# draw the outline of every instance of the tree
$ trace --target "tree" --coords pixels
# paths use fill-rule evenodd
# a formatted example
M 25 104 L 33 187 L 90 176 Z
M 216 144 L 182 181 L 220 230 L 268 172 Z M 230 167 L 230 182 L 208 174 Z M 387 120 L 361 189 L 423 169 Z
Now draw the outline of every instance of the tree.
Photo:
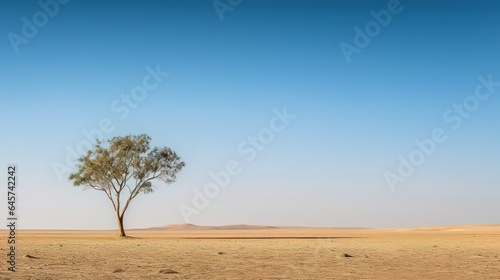
M 122 237 L 126 236 L 123 222 L 124 215 L 133 199 L 141 193 L 147 194 L 154 191 L 152 181 L 156 179 L 169 184 L 175 182 L 177 173 L 182 170 L 185 164 L 177 154 L 167 147 L 159 148 L 150 148 L 150 136 L 144 135 L 132 135 L 116 137 L 103 143 L 98 140 L 92 149 L 88 151 L 86 155 L 79 158 L 79 162 L 77 166 L 78 171 L 69 176 L 69 180 L 73 181 L 74 186 L 82 186 L 86 188 L 104 192 L 112 204 L 117 216 L 119 232 Z

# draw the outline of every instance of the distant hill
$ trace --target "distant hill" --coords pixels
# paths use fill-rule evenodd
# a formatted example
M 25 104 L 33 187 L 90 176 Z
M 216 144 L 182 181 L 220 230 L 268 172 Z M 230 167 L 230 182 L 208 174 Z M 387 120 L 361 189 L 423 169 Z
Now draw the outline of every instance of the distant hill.
M 151 230 L 179 231 L 190 231 L 213 230 L 263 230 L 276 229 L 280 229 L 280 227 L 267 226 L 249 225 L 237 225 L 215 226 L 201 226 L 190 224 L 177 224 L 173 225 L 165 225 L 167 226 L 148 228 Z
M 409 228 L 367 228 L 345 227 L 311 227 L 289 226 L 273 226 L 251 225 L 243 225 L 207 226 L 202 226 L 190 224 L 176 224 L 172 225 L 167 225 L 160 227 L 155 227 L 144 229 L 136 229 L 139 230 L 164 231 L 194 232 L 197 231 L 241 231 L 276 230 L 276 232 L 282 232 L 283 230 L 300 232 L 309 231 L 319 232 L 320 231 L 336 231 L 336 233 L 349 231 L 350 232 L 364 232 L 368 231 L 377 232 L 394 232 L 392 233 L 416 232 L 420 233 L 425 232 L 444 232 L 489 232 L 496 233 L 500 232 L 500 225 L 470 225 L 448 226 L 419 227 Z

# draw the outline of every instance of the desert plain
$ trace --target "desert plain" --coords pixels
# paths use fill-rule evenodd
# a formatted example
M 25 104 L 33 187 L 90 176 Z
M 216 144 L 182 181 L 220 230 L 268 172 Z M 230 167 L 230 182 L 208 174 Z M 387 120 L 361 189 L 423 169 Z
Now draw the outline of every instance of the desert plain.
M 164 227 L 140 230 L 127 230 L 128 238 L 119 238 L 116 231 L 19 230 L 17 234 L 17 255 L 16 272 L 8 271 L 7 257 L 8 245 L 5 239 L 0 246 L 0 252 L 4 259 L 0 271 L 0 279 L 210 279 L 482 279 L 500 279 L 500 225 L 462 226 L 395 229 L 277 227 L 246 226 L 202 227 L 191 225 L 174 225 Z M 0 231 L 0 236 L 7 236 L 7 231 Z

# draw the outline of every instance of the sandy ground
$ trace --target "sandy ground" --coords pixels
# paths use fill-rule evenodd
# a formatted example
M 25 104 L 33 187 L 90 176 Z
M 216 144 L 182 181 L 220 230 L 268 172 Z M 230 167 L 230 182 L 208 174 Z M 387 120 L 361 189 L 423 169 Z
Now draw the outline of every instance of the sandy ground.
M 482 279 L 500 279 L 500 226 L 470 226 L 466 227 L 452 227 L 405 229 L 320 229 L 286 228 L 246 229 L 234 227 L 229 230 L 224 228 L 208 229 L 176 228 L 128 231 L 130 238 L 123 239 L 116 236 L 116 232 L 98 231 L 18 231 L 17 273 L 7 272 L 7 241 L 0 243 L 0 254 L 5 260 L 1 260 L 0 279 Z M 1 236 L 7 236 L 7 231 L 0 231 Z M 354 257 L 347 257 L 342 254 L 348 254 Z M 26 257 L 27 254 L 36 258 Z

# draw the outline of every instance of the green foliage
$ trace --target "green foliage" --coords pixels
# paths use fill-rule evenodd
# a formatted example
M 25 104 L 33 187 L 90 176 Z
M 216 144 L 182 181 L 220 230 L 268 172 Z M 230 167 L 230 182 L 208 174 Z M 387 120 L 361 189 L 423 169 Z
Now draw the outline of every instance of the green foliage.
M 141 193 L 147 194 L 154 191 L 152 181 L 156 179 L 169 184 L 175 182 L 176 176 L 183 168 L 185 164 L 177 154 L 167 147 L 157 148 L 159 147 L 150 148 L 151 137 L 144 135 L 131 135 L 113 138 L 104 143 L 97 141 L 93 149 L 79 159 L 78 170 L 69 176 L 69 180 L 73 181 L 74 186 L 79 186 L 104 192 L 111 201 L 119 217 L 123 216 L 131 200 Z M 123 199 L 127 200 L 121 208 Z

